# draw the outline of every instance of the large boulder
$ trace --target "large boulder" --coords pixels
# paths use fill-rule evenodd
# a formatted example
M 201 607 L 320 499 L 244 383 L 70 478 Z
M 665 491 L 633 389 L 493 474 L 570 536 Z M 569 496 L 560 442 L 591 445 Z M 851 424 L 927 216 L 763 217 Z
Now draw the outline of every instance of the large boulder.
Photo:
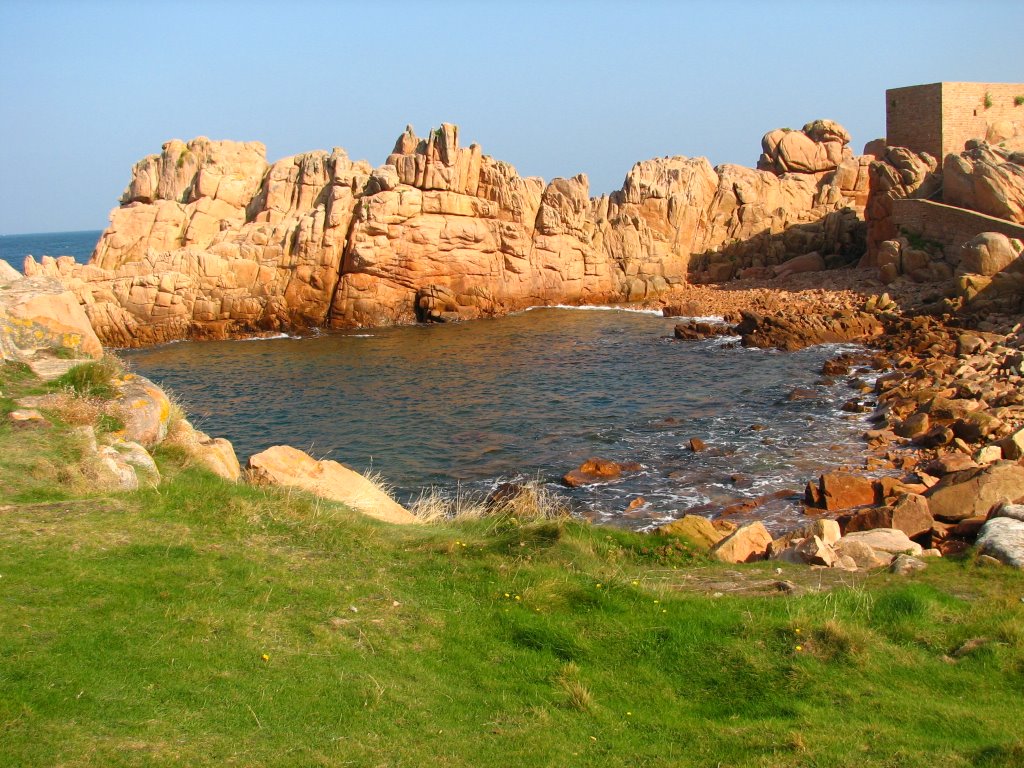
M 0 284 L 5 284 L 13 282 L 22 278 L 24 276 L 7 262 L 4 260 L 0 259 Z
M 416 522 L 415 516 L 395 501 L 370 479 L 334 461 L 328 460 L 317 460 L 305 453 L 289 446 L 280 445 L 272 447 L 251 457 L 248 462 L 249 474 L 254 483 L 299 488 L 320 497 L 340 502 L 368 516 L 390 523 L 407 524 Z
M 717 543 L 711 550 L 711 556 L 722 562 L 735 563 L 744 563 L 765 559 L 773 538 L 761 522 L 755 522 L 739 528 L 731 534 Z
M 991 276 L 1007 268 L 1019 258 L 1024 248 L 1019 240 L 1012 240 L 1002 233 L 982 232 L 962 245 L 960 257 L 960 267 L 963 272 L 987 276 Z
M 206 469 L 223 478 L 233 482 L 237 481 L 241 475 L 241 468 L 231 442 L 223 438 L 213 438 L 196 428 L 186 419 L 179 419 L 169 427 L 164 444 L 181 448 Z
M 833 511 L 847 509 L 870 505 L 876 503 L 878 495 L 874 481 L 869 478 L 840 472 L 832 472 L 821 475 L 819 484 L 822 505 L 826 510 Z
M 934 522 L 933 516 L 930 512 L 927 499 L 920 495 L 912 493 L 902 493 L 891 505 L 868 508 L 853 514 L 846 523 L 845 530 L 850 533 L 881 528 L 893 528 L 904 532 L 909 537 L 919 536 L 931 532 Z
M 948 154 L 943 163 L 943 198 L 944 202 L 992 216 L 1024 224 L 1024 167 L 1021 163 L 1021 153 L 1012 154 L 1006 150 L 982 141 L 971 141 L 963 154 Z
M 1024 569 L 1024 522 L 1010 517 L 995 517 L 988 520 L 981 529 L 977 542 L 978 552 L 995 558 L 1006 564 L 1019 569 Z
M 74 295 L 55 279 L 43 277 L 0 280 L 0 360 L 24 360 L 43 350 L 60 350 L 78 357 L 99 359 L 103 354 L 102 346 L 85 312 Z
M 865 218 L 867 222 L 867 252 L 861 262 L 863 267 L 882 267 L 879 257 L 883 242 L 891 242 L 901 234 L 893 218 L 893 201 L 901 198 L 920 199 L 933 199 L 942 189 L 942 174 L 937 159 L 926 153 L 916 153 L 904 147 L 877 148 L 881 156 L 869 164 L 870 190 L 865 210 Z
M 165 392 L 150 380 L 138 375 L 129 373 L 113 381 L 116 391 L 115 399 L 109 409 L 125 423 L 124 434 L 125 439 L 149 447 L 159 444 L 166 436 L 172 409 L 170 401 Z
M 816 120 L 804 126 L 802 130 L 778 129 L 765 134 L 762 140 L 763 153 L 758 163 L 758 168 L 779 173 L 819 173 L 836 170 L 843 161 L 852 157 L 852 152 L 849 148 L 850 135 L 842 125 L 830 120 Z
M 1014 502 L 1024 500 L 1024 467 L 1012 461 L 998 461 L 986 466 L 952 473 L 944 477 L 925 493 L 932 515 L 939 520 L 954 522 L 973 517 L 985 517 L 996 504 L 1003 500 Z

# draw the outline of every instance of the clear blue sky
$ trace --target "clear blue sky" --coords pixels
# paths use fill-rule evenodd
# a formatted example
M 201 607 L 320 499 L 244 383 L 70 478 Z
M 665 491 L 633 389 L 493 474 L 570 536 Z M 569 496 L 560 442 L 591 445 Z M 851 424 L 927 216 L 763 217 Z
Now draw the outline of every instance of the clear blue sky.
M 262 140 L 272 160 L 303 151 L 343 146 L 351 156 L 381 164 L 407 122 L 422 135 L 442 121 L 459 123 L 464 143 L 478 142 L 486 153 L 514 164 L 521 174 L 551 177 L 588 173 L 593 194 L 618 188 L 633 162 L 661 155 L 705 155 L 714 163 L 755 164 L 763 132 L 825 116 L 840 121 L 851 131 L 855 151 L 884 132 L 884 89 L 943 80 L 1024 82 L 1023 2 L 735 2 L 495 2 L 414 2 L 216 2 L 0 0 L 0 234 L 102 228 L 130 176 L 130 166 L 171 138 Z

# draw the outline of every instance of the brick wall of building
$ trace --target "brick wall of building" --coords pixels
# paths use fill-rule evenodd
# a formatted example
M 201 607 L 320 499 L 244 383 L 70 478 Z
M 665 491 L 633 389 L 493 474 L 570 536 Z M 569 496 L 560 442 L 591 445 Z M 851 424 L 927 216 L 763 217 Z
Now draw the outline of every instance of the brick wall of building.
M 886 90 L 887 143 L 891 146 L 904 146 L 919 152 L 927 152 L 940 160 L 947 154 L 963 152 L 965 141 L 974 138 L 984 138 L 989 125 L 1000 120 L 1012 120 L 1024 123 L 1024 104 L 1019 105 L 1014 102 L 1019 97 L 1024 97 L 1024 84 L 945 82 Z
M 927 152 L 937 158 L 942 159 L 942 83 L 927 84 L 886 90 L 886 140 L 889 146 L 907 147 L 917 152 Z
M 1000 120 L 1014 120 L 1024 122 L 1024 105 L 1015 105 L 1015 98 L 1024 96 L 1024 84 L 944 82 L 942 86 L 942 155 L 962 152 L 966 141 L 975 138 L 984 138 L 989 125 Z
M 981 232 L 998 232 L 1013 238 L 1024 239 L 1024 226 L 957 207 L 925 200 L 909 199 L 897 199 L 892 202 L 892 221 L 899 230 L 919 236 L 924 239 L 941 244 L 948 254 Z

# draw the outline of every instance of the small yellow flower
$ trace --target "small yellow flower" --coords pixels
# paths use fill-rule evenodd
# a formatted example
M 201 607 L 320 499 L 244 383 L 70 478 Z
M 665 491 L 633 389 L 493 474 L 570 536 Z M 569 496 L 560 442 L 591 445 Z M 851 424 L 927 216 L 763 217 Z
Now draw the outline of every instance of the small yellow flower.
M 507 598 L 511 597 L 510 596 L 510 594 L 508 593 L 504 593 L 504 597 Z
M 596 586 L 597 589 L 599 589 L 603 586 L 602 585 L 601 583 L 597 583 Z
M 263 654 L 262 654 L 261 658 L 264 662 L 268 662 L 269 660 L 269 655 L 265 653 Z
M 515 595 L 514 599 L 517 601 L 520 601 L 521 599 L 522 598 L 518 595 Z
M 635 580 L 631 582 L 633 586 L 637 586 L 639 585 L 639 581 Z
M 801 633 L 801 629 L 800 628 L 797 628 L 793 631 L 797 634 L 799 634 Z
M 799 652 L 803 651 L 803 646 L 801 645 L 796 645 L 795 647 L 795 651 Z
M 628 711 L 626 713 L 627 716 L 632 716 L 632 712 Z

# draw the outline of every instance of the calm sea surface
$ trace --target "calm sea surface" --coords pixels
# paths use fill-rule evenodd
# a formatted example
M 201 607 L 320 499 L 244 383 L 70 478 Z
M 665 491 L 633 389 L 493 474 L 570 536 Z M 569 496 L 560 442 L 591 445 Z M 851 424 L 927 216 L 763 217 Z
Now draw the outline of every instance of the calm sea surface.
M 824 346 L 790 354 L 732 347 L 724 339 L 683 343 L 670 338 L 674 322 L 657 316 L 617 310 L 578 310 L 538 309 L 503 318 L 450 325 L 400 327 L 253 341 L 178 343 L 124 354 L 134 369 L 170 388 L 182 400 L 200 428 L 233 441 L 240 459 L 282 442 L 363 470 L 371 467 L 395 487 L 404 502 L 426 488 L 487 490 L 503 480 L 538 479 L 556 485 L 559 477 L 591 456 L 642 463 L 642 471 L 605 484 L 561 492 L 596 519 L 642 528 L 703 504 L 722 504 L 802 486 L 823 468 L 855 459 L 861 447 L 864 418 L 840 412 L 839 406 L 853 395 L 848 382 L 818 384 L 820 365 L 838 349 Z M 778 528 L 799 516 L 796 499 L 774 501 L 757 514 Z M 816 391 L 814 399 L 789 402 L 786 397 L 796 386 Z M 709 449 L 693 454 L 687 445 L 694 435 L 705 441 Z M 639 496 L 646 502 L 628 515 L 625 508 Z
M 88 261 L 102 231 L 93 231 L 85 231 L 11 235 L 0 235 L 0 257 L 21 272 L 25 256 L 32 255 L 38 261 L 42 255 L 57 256 L 72 255 L 78 262 Z

